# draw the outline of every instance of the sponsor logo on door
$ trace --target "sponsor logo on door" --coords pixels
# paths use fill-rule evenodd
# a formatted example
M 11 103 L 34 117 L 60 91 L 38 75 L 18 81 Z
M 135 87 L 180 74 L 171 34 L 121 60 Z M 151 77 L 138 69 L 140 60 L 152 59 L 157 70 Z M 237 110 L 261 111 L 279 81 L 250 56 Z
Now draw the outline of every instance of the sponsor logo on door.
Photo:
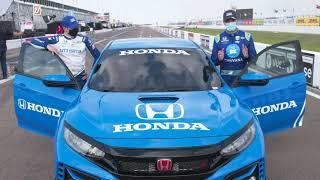
M 298 106 L 294 100 L 291 101 L 278 103 L 261 107 L 253 108 L 252 110 L 257 116 L 275 112 L 287 110 L 288 109 L 297 108 Z
M 17 103 L 18 107 L 22 110 L 28 110 L 39 113 L 50 116 L 57 117 L 57 118 L 61 116 L 61 114 L 65 111 L 61 111 L 57 109 L 45 106 L 38 104 L 32 103 L 34 102 L 29 102 L 24 99 L 18 99 Z

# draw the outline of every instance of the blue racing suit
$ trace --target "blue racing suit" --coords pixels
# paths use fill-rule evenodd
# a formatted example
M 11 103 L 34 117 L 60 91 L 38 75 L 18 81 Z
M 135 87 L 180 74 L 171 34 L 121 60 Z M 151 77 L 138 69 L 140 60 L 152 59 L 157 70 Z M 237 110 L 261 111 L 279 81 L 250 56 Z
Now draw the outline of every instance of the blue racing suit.
M 32 44 L 37 47 L 46 49 L 49 44 L 54 46 L 58 51 L 59 56 L 66 65 L 78 82 L 81 87 L 85 84 L 86 80 L 84 80 L 85 75 L 86 77 L 85 67 L 86 47 L 90 52 L 93 57 L 94 57 L 95 61 L 99 58 L 100 54 L 99 50 L 95 46 L 91 40 L 87 36 L 78 35 L 74 38 L 70 38 L 62 34 L 51 37 L 46 37 L 36 38 L 32 39 Z
M 211 59 L 217 66 L 220 65 L 221 74 L 224 80 L 229 84 L 231 84 L 250 60 L 254 60 L 256 57 L 256 52 L 253 39 L 250 33 L 238 30 L 235 34 L 230 34 L 225 31 L 215 37 L 214 42 Z M 247 58 L 243 57 L 242 48 L 243 45 L 248 48 L 249 57 Z M 218 56 L 218 51 L 223 50 L 224 48 L 224 57 L 223 61 L 219 61 Z

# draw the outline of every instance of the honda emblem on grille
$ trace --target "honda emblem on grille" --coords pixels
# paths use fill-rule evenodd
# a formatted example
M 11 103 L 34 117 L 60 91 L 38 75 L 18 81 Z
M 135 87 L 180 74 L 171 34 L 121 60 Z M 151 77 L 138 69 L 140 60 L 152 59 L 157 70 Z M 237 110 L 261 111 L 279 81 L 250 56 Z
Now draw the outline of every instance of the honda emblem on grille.
M 172 169 L 172 160 L 170 159 L 160 159 L 158 160 L 157 161 L 157 170 L 161 172 L 165 172 L 173 170 Z

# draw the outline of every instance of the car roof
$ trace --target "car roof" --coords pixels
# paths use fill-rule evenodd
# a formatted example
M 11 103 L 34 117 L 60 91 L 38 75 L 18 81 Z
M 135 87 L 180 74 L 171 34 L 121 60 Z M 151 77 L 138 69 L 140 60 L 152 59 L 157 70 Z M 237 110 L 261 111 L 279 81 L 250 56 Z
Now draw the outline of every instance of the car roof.
M 136 49 L 143 48 L 192 48 L 200 48 L 196 44 L 189 40 L 180 39 L 174 38 L 131 38 L 129 39 L 122 39 L 116 40 L 112 42 L 108 49 L 112 50 L 121 49 L 129 49 L 138 48 Z

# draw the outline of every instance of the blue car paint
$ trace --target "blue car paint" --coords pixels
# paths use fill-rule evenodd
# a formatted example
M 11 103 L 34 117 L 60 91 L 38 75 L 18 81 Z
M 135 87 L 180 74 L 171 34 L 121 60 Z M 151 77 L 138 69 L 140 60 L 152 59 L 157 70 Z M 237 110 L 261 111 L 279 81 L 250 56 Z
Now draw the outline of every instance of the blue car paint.
M 75 128 L 91 137 L 110 138 L 152 138 L 156 137 L 161 138 L 183 138 L 192 137 L 215 136 L 228 136 L 233 134 L 242 126 L 248 123 L 252 118 L 252 112 L 239 106 L 238 102 L 230 89 L 225 87 L 218 90 L 208 91 L 186 92 L 156 93 L 107 93 L 90 90 L 82 92 L 81 97 L 76 105 L 70 109 L 66 115 L 67 122 Z M 182 104 L 185 110 L 184 119 L 161 121 L 162 122 L 182 122 L 195 123 L 200 122 L 206 125 L 211 131 L 199 131 L 195 133 L 191 133 L 188 131 L 175 131 L 171 133 L 164 131 L 127 132 L 119 133 L 113 133 L 112 125 L 121 124 L 133 124 L 150 122 L 150 120 L 142 120 L 137 117 L 134 110 L 137 104 L 143 103 L 138 98 L 151 96 L 158 97 L 166 97 L 171 96 L 179 98 L 176 102 Z M 195 108 L 194 104 L 199 104 Z M 118 102 L 127 102 L 125 103 L 116 103 Z M 152 101 L 148 103 L 154 103 Z
M 64 82 L 70 82 L 71 80 L 69 76 L 65 75 L 47 75 L 43 77 L 43 80 L 48 81 Z
M 281 110 L 266 114 L 257 115 L 262 129 L 265 134 L 268 134 L 291 128 L 299 127 L 303 124 L 299 123 L 302 121 L 305 108 L 306 98 L 306 84 L 305 77 L 304 73 L 298 73 L 287 77 L 283 77 L 277 78 L 270 80 L 268 84 L 264 86 L 243 86 L 235 88 L 234 91 L 238 98 L 243 104 L 251 109 L 258 107 L 261 107 L 279 103 L 280 102 L 288 102 L 294 100 L 297 106 L 298 107 L 287 110 Z M 270 117 L 270 113 L 272 116 Z
M 265 80 L 271 78 L 267 75 L 262 73 L 250 72 L 251 73 L 247 73 L 241 76 L 241 80 Z
M 63 114 L 67 107 L 79 96 L 80 92 L 81 91 L 69 88 L 57 88 L 49 87 L 45 86 L 42 80 L 29 77 L 23 75 L 17 74 L 15 78 L 13 83 L 15 112 L 17 117 L 18 122 L 18 126 L 43 135 L 50 137 L 54 137 L 56 130 L 59 117 Z M 56 113 L 57 116 L 49 116 L 50 111 L 51 113 Z M 37 112 L 33 110 L 39 110 L 43 112 L 41 113 Z M 22 104 L 26 108 L 19 108 Z M 32 109 L 28 109 L 28 105 Z M 57 113 L 58 110 L 60 114 Z
M 209 179 L 223 179 L 229 174 L 258 161 L 263 164 L 265 155 L 263 135 L 298 125 L 303 116 L 305 99 L 305 76 L 301 73 L 280 78 L 272 79 L 266 87 L 239 87 L 231 89 L 226 83 L 220 89 L 208 91 L 157 93 L 126 93 L 100 92 L 89 89 L 86 84 L 81 92 L 70 88 L 59 88 L 45 87 L 41 80 L 17 74 L 14 84 L 14 97 L 19 126 L 51 137 L 55 136 L 55 157 L 57 166 L 62 164 L 99 177 L 103 179 L 115 179 L 117 178 L 91 162 L 70 148 L 66 143 L 63 137 L 64 122 L 66 121 L 76 129 L 100 142 L 114 147 L 137 148 L 160 148 L 195 147 L 219 143 L 243 127 L 253 118 L 257 129 L 256 137 L 251 145 L 230 162 L 216 171 Z M 187 110 L 184 118 L 176 121 L 180 122 L 185 121 L 200 122 L 209 127 L 210 131 L 179 131 L 147 132 L 128 132 L 121 134 L 112 134 L 112 125 L 116 123 L 129 123 L 144 122 L 133 113 L 134 106 L 140 102 L 139 98 L 146 96 L 171 96 L 176 97 L 178 102 L 184 105 Z M 199 48 L 193 42 L 183 40 L 159 39 L 150 42 L 144 38 L 140 44 L 138 39 L 132 40 L 119 40 L 109 44 L 105 49 L 142 48 L 159 47 L 163 48 L 175 46 L 180 47 Z M 53 118 L 34 112 L 24 111 L 19 108 L 18 99 L 23 97 L 29 101 L 40 101 L 47 106 L 66 111 L 60 118 Z M 298 108 L 281 111 L 265 115 L 254 115 L 250 109 L 274 103 L 290 100 L 290 96 L 297 104 Z M 261 165 L 263 174 L 259 179 L 265 179 L 265 167 Z M 284 86 L 286 81 L 292 83 L 291 89 Z M 219 78 L 224 82 L 219 73 Z M 219 72 L 215 66 L 215 71 Z M 23 117 L 33 117 L 29 119 Z
M 147 38 L 132 38 L 130 39 L 125 39 L 117 40 L 112 43 L 108 49 L 112 50 L 121 49 L 123 48 L 128 49 L 133 48 L 131 49 L 148 48 L 198 48 L 198 45 L 190 41 L 181 39 L 177 39 L 159 38 L 151 38 L 153 39 Z

